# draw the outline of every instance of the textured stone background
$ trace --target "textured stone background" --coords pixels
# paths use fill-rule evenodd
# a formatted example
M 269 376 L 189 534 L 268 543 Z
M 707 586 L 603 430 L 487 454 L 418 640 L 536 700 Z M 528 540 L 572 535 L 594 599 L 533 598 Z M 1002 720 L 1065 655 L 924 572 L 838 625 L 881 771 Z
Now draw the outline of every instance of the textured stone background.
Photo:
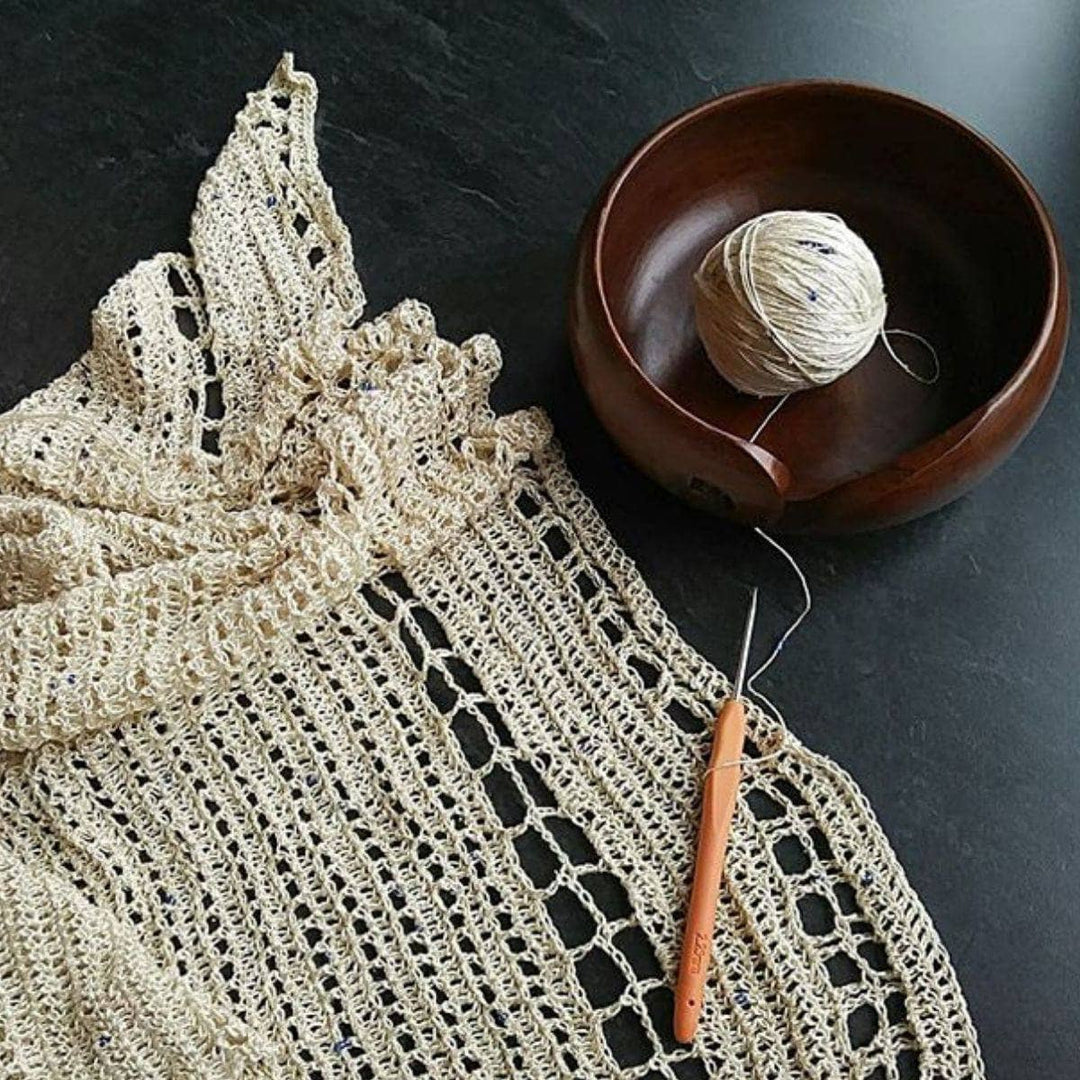
M 501 408 L 538 401 L 550 409 L 578 475 L 683 632 L 711 658 L 730 669 L 747 582 L 765 590 L 761 642 L 793 615 L 799 594 L 788 572 L 753 537 L 682 508 L 622 462 L 588 411 L 571 368 L 564 330 L 564 298 L 575 231 L 603 178 L 639 139 L 671 115 L 718 92 L 785 76 L 837 76 L 910 91 L 969 120 L 1011 154 L 1039 188 L 1057 221 L 1071 262 L 1080 240 L 1079 8 L 1068 0 L 950 2 L 598 3 L 230 3 L 2 3 L 0 63 L 0 405 L 9 404 L 67 367 L 88 341 L 88 314 L 98 297 L 130 264 L 158 250 L 183 248 L 193 195 L 247 90 L 261 84 L 285 48 L 321 83 L 321 159 L 353 238 L 374 314 L 406 294 L 430 301 L 447 336 L 493 331 L 505 346 L 506 368 L 496 394 Z M 1080 1056 L 1080 742 L 1077 424 L 1080 390 L 1070 356 L 1046 414 L 1016 455 L 969 497 L 920 523 L 852 540 L 791 542 L 815 589 L 815 615 L 768 678 L 768 688 L 799 736 L 845 765 L 864 787 L 952 953 L 981 1034 L 990 1076 L 1013 1079 L 1073 1076 Z

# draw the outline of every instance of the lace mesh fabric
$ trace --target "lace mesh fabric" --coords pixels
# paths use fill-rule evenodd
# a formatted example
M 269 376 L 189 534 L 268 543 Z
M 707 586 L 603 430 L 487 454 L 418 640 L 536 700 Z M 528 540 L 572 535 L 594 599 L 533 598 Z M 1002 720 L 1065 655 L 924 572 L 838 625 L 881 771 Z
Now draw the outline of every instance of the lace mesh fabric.
M 11 1077 L 373 1077 L 898 1078 L 983 1076 L 975 1035 L 947 955 L 859 791 L 844 773 L 755 709 L 750 715 L 751 752 L 782 751 L 748 771 L 740 797 L 719 911 L 714 970 L 698 1040 L 686 1048 L 671 1042 L 672 990 L 711 716 L 726 680 L 682 641 L 568 473 L 539 411 L 495 417 L 486 402 L 500 354 L 486 336 L 459 347 L 437 338 L 429 310 L 411 300 L 366 323 L 348 235 L 318 170 L 313 139 L 315 84 L 285 57 L 266 89 L 251 95 L 197 199 L 190 257 L 160 254 L 119 280 L 94 313 L 92 347 L 71 371 L 0 419 L 0 1066 Z

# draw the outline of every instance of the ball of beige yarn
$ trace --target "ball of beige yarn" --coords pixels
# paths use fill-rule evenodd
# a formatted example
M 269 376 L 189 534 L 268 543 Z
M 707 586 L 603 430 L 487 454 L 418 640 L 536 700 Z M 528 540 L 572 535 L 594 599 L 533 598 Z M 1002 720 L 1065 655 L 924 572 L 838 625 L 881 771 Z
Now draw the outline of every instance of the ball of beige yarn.
M 715 368 L 740 391 L 757 396 L 776 396 L 831 383 L 856 365 L 868 353 L 883 330 L 887 307 L 881 271 L 869 246 L 835 214 L 809 211 L 775 211 L 755 217 L 729 233 L 707 253 L 694 276 L 695 313 L 699 335 Z

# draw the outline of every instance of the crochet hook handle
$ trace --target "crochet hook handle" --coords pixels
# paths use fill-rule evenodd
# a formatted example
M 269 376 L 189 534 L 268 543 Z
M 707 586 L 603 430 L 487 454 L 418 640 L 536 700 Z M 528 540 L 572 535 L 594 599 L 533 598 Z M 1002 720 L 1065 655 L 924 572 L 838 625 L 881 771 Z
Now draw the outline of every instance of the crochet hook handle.
M 741 771 L 738 763 L 742 757 L 745 733 L 745 710 L 738 698 L 729 698 L 723 705 L 717 717 L 710 760 L 704 784 L 702 810 L 694 875 L 675 996 L 674 1033 L 677 1042 L 688 1043 L 693 1039 L 702 1009 L 704 990 L 710 961 L 718 895 Z

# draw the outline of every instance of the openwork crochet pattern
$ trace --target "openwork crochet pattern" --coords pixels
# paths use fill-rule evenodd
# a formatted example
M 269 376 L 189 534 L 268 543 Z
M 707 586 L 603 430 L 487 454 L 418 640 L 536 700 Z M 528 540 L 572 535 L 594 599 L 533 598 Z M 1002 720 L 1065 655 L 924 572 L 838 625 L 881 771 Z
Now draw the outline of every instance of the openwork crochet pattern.
M 692 1047 L 671 1042 L 672 991 L 711 716 L 728 683 L 683 642 L 570 477 L 539 411 L 496 417 L 487 404 L 500 353 L 486 336 L 456 346 L 437 337 L 430 311 L 412 300 L 366 323 L 348 235 L 318 170 L 313 138 L 316 85 L 285 58 L 265 89 L 251 95 L 197 199 L 190 256 L 161 254 L 121 278 L 94 313 L 92 347 L 68 373 L 0 419 L 0 1072 L 18 1078 L 628 1077 L 649 1080 L 724 1078 L 963 1078 L 983 1075 L 974 1033 L 947 955 L 858 789 L 843 772 L 756 710 L 750 714 L 751 753 L 770 755 L 746 774 L 733 830 L 703 1024 Z

